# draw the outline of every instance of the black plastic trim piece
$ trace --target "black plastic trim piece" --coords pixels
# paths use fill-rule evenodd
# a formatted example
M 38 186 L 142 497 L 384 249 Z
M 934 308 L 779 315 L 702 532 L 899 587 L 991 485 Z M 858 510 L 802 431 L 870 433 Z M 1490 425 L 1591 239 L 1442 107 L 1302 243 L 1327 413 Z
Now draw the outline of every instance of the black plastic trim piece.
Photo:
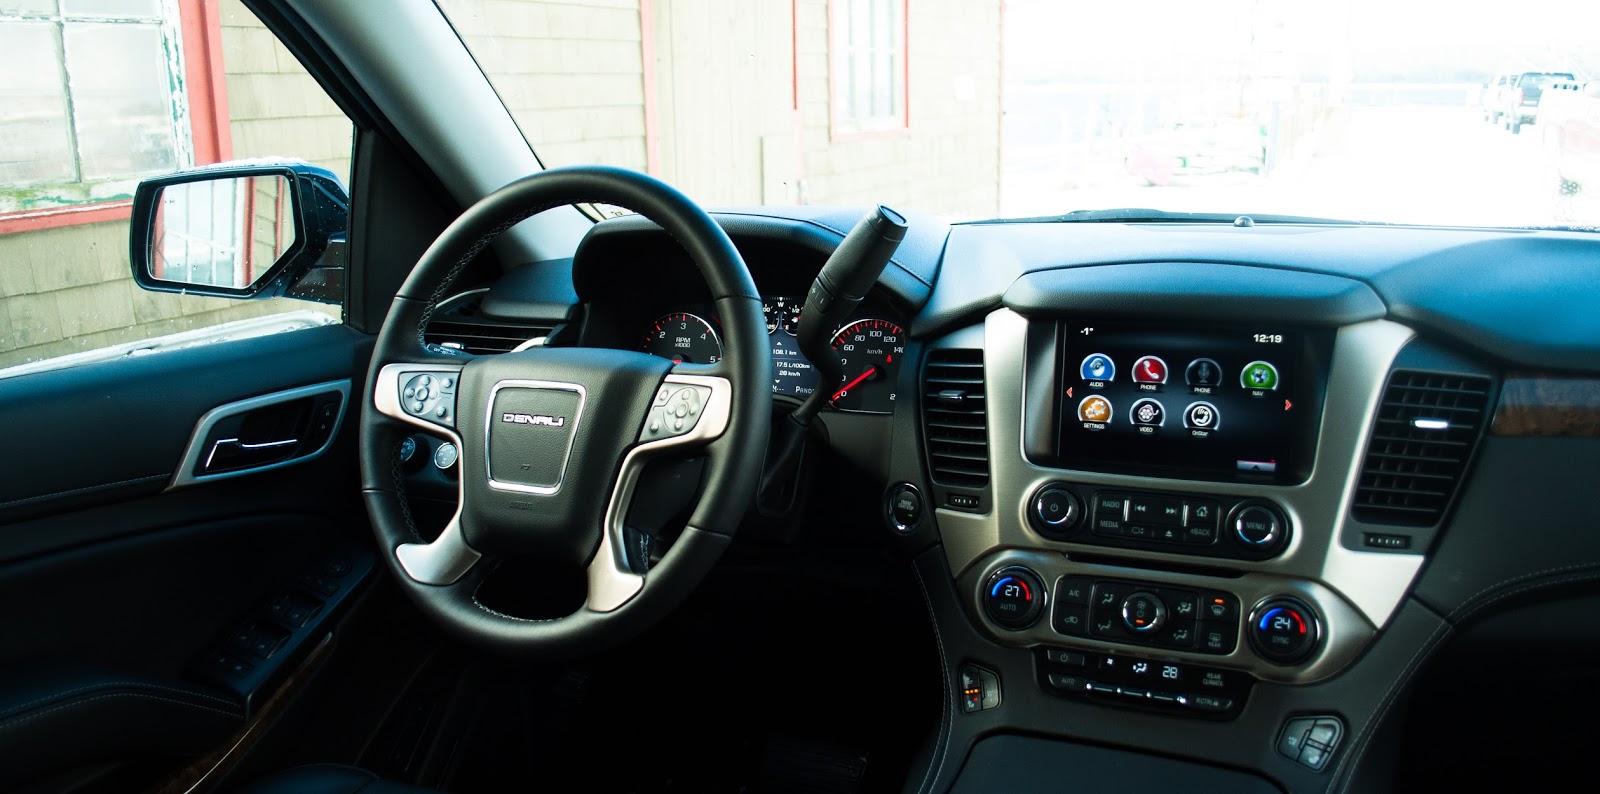
M 1022 276 L 1003 293 L 1004 305 L 1026 316 L 1057 316 L 1086 313 L 1129 319 L 1187 319 L 1235 323 L 1241 319 L 1240 301 L 1248 301 L 1250 321 L 1330 325 L 1344 325 L 1384 317 L 1386 307 L 1373 289 L 1358 281 L 1337 276 L 1237 265 L 1188 262 L 1138 262 L 1040 271 Z

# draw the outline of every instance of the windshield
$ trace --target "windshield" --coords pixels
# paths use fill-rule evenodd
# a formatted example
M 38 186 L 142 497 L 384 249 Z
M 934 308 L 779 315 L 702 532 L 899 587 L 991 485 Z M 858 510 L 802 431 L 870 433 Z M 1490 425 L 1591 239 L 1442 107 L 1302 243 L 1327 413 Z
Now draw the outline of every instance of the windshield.
M 649 171 L 708 205 L 884 203 L 963 219 L 1054 216 L 1074 211 L 1131 208 L 1222 216 L 1253 215 L 1432 225 L 1594 227 L 1600 219 L 1600 85 L 1585 85 L 1600 69 L 1600 5 L 1587 0 L 1538 0 L 1512 5 L 1475 0 L 1154 0 L 1134 6 L 1059 0 L 775 0 L 721 5 L 637 0 L 566 3 L 439 0 L 545 165 L 599 162 Z M 1561 82 L 1578 90 L 1546 90 Z

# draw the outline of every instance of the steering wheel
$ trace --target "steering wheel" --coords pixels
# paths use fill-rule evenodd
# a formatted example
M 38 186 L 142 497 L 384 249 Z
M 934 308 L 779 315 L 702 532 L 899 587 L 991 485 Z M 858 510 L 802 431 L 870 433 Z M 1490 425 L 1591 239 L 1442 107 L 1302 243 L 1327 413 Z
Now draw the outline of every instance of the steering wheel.
M 372 391 L 362 413 L 360 451 L 364 498 L 376 536 L 398 581 L 427 615 L 464 639 L 504 652 L 551 657 L 586 654 L 629 638 L 665 615 L 705 576 L 729 543 L 756 488 L 771 420 L 770 359 L 761 301 L 739 252 L 719 226 L 683 194 L 652 177 L 612 167 L 584 166 L 547 170 L 512 182 L 467 209 L 425 252 L 399 291 L 377 337 L 367 382 Z M 677 364 L 646 353 L 608 349 L 539 347 L 481 358 L 429 345 L 421 331 L 465 266 L 494 238 L 518 222 L 547 209 L 583 201 L 630 208 L 659 225 L 687 251 L 710 289 L 724 328 L 724 357 L 715 365 Z M 652 458 L 687 454 L 705 456 L 703 487 L 686 526 L 659 561 L 648 567 L 629 548 L 624 523 L 642 471 Z M 478 589 L 497 560 L 510 555 L 534 555 L 548 562 L 586 568 L 587 600 L 576 612 L 556 619 L 530 620 L 499 613 L 478 601 Z M 419 429 L 451 441 L 459 452 L 459 499 L 456 513 L 435 539 L 420 534 L 405 502 L 399 456 L 400 440 Z

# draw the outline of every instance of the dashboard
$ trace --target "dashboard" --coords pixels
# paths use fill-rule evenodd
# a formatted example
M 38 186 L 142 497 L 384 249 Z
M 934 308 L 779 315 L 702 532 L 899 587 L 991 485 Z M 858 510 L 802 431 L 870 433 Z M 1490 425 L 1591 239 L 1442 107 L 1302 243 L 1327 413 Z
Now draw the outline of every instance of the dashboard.
M 881 414 L 892 413 L 897 397 L 898 375 L 905 351 L 905 330 L 896 322 L 878 317 L 860 315 L 832 332 L 830 344 L 844 371 L 839 383 L 831 384 L 827 405 L 832 410 Z M 722 357 L 722 324 L 713 307 L 701 303 L 672 307 L 644 325 L 640 350 L 680 363 L 717 363 Z M 796 296 L 762 296 L 772 360 L 772 391 L 775 396 L 804 400 L 817 390 L 819 375 L 798 347 L 796 333 L 804 300 L 804 294 Z
M 1269 224 L 1007 223 L 955 225 L 911 214 L 911 232 L 858 314 L 834 332 L 832 346 L 846 368 L 843 382 L 823 385 L 793 342 L 804 290 L 859 213 L 822 207 L 714 213 L 742 251 L 763 297 L 779 409 L 829 388 L 828 445 L 869 473 L 883 527 L 914 565 L 937 632 L 946 703 L 925 786 L 936 791 L 959 783 L 963 760 L 1000 733 L 1135 750 L 1206 767 L 1227 767 L 1293 791 L 1345 791 L 1381 725 L 1429 657 L 1461 622 L 1513 591 L 1521 598 L 1600 569 L 1600 533 L 1570 531 L 1594 513 L 1586 484 L 1600 460 L 1600 242 L 1582 233 Z M 721 323 L 681 250 L 649 222 L 629 216 L 599 223 L 572 263 L 576 313 L 551 326 L 551 341 L 642 350 L 674 360 L 712 364 L 721 354 Z M 487 293 L 523 294 L 513 270 Z M 503 301 L 486 323 L 520 319 Z

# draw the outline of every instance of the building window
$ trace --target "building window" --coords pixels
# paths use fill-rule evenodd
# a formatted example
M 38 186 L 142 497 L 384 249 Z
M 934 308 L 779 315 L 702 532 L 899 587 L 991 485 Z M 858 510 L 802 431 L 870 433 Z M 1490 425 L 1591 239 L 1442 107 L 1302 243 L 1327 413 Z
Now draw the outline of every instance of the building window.
M 0 72 L 0 95 L 5 96 L 5 110 L 0 113 L 0 181 L 7 186 L 0 194 L 0 213 L 33 213 L 129 199 L 140 178 L 194 164 L 189 102 L 185 89 L 177 0 L 0 0 L 0 51 L 8 66 Z
M 907 123 L 906 100 L 907 69 L 906 62 L 906 0 L 833 0 L 831 51 L 833 55 L 833 114 L 835 131 L 846 134 L 903 129 Z

